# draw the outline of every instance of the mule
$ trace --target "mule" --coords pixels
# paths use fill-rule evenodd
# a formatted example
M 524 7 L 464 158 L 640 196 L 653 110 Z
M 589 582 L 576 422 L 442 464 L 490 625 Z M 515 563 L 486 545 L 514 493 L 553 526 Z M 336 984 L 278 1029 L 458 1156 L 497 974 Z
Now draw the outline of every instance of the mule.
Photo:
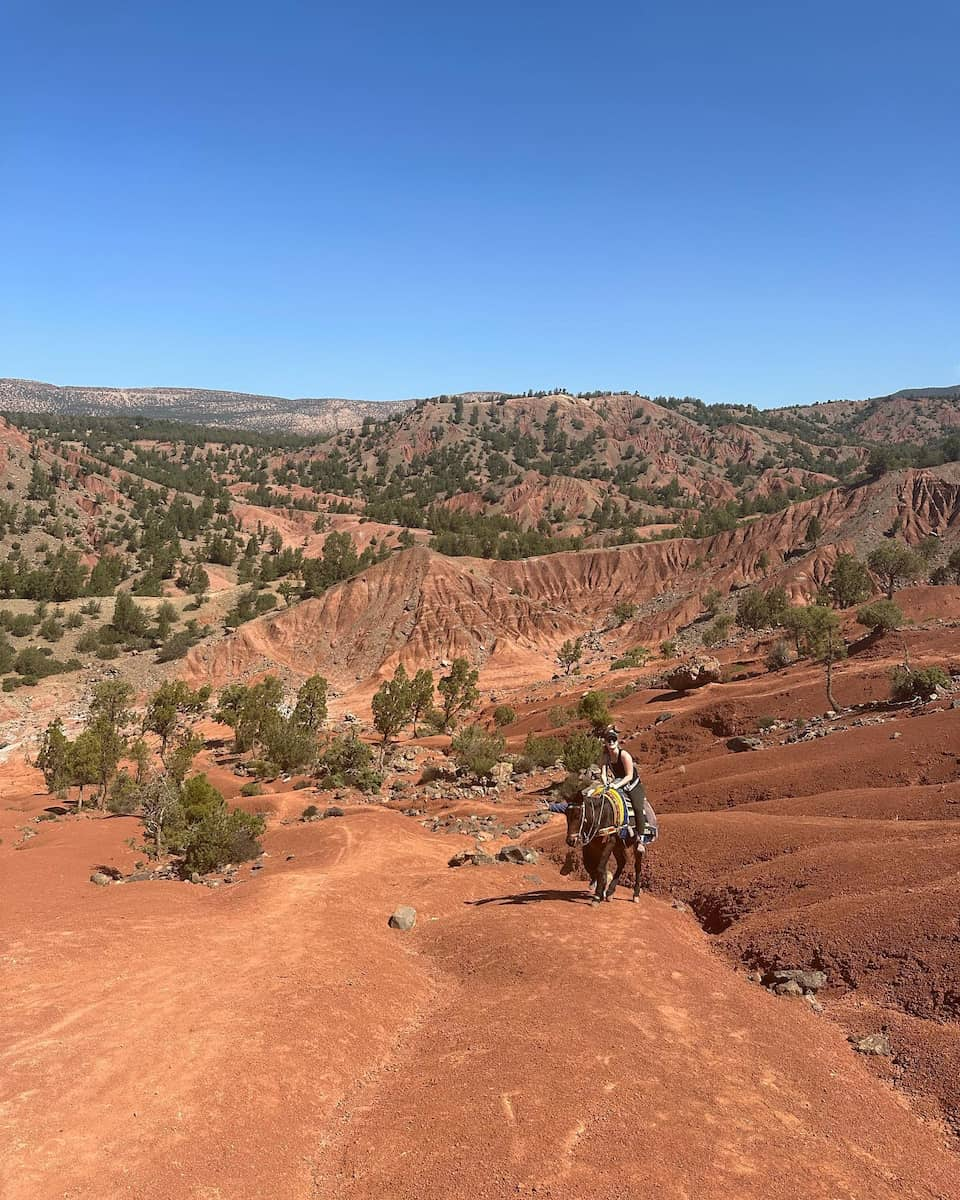
M 617 808 L 618 795 L 603 785 L 584 789 L 578 797 L 570 801 L 566 810 L 567 829 L 566 844 L 572 848 L 582 848 L 584 867 L 590 879 L 593 890 L 592 903 L 596 905 L 611 899 L 627 861 L 628 848 L 633 850 L 634 875 L 633 902 L 638 904 L 642 885 L 642 870 L 645 848 L 642 835 L 643 816 L 642 801 L 636 801 L 641 807 L 639 818 L 635 817 L 636 829 L 628 841 L 619 836 L 622 825 Z M 617 869 L 611 874 L 608 865 L 612 853 Z

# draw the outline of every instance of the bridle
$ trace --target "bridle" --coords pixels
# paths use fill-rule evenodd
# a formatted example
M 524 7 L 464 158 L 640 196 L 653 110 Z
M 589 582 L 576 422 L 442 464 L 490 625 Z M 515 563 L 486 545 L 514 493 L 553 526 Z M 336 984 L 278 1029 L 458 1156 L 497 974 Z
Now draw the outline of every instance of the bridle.
M 609 796 L 606 785 L 602 791 L 589 799 L 599 798 L 599 804 L 591 806 L 594 810 L 590 825 L 587 824 L 587 797 L 582 796 L 580 804 L 581 814 L 578 831 L 574 836 L 574 846 L 586 846 L 597 837 L 615 832 L 620 827 L 616 826 L 603 829 L 603 812 Z M 589 836 L 585 833 L 589 827 Z

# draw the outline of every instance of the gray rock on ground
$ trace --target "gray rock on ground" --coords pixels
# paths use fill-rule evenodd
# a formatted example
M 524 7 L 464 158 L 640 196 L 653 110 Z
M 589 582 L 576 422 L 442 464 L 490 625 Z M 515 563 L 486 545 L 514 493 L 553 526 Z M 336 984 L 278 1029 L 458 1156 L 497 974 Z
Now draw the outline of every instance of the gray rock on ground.
M 408 931 L 413 929 L 416 923 L 417 915 L 416 911 L 412 906 L 401 905 L 391 915 L 388 921 L 388 925 L 392 928 L 402 931 Z
M 509 845 L 501 848 L 497 856 L 498 861 L 519 865 L 533 865 L 538 863 L 539 855 L 536 851 L 529 847 L 518 845 Z
M 852 1034 L 848 1039 L 856 1052 L 867 1055 L 892 1056 L 892 1049 L 886 1036 L 880 1032 L 860 1037 Z

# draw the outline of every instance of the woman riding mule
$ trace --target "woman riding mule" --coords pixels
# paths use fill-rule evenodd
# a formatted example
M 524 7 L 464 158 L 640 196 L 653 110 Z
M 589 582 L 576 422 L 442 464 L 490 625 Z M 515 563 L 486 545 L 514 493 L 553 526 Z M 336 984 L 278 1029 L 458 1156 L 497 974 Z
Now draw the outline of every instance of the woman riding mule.
M 550 810 L 565 813 L 567 820 L 567 845 L 572 848 L 582 847 L 584 866 L 594 888 L 593 904 L 611 899 L 626 864 L 628 846 L 633 849 L 634 863 L 633 901 L 637 903 L 642 885 L 642 866 L 645 847 L 657 837 L 657 818 L 648 801 L 631 755 L 619 746 L 619 733 L 612 725 L 604 734 L 604 747 L 601 769 L 603 784 L 585 788 L 574 801 L 549 804 Z M 612 853 L 616 863 L 616 871 L 611 875 L 607 866 Z

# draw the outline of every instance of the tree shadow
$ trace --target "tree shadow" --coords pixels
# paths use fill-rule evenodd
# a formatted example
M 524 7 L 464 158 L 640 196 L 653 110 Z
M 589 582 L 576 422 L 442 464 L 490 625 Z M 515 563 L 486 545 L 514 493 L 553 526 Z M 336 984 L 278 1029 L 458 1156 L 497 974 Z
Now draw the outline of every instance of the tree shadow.
M 583 890 L 579 891 L 555 889 L 537 889 L 526 892 L 480 898 L 463 902 L 468 906 L 477 907 L 493 904 L 501 906 L 548 902 L 558 902 L 588 904 L 592 898 L 592 893 Z

